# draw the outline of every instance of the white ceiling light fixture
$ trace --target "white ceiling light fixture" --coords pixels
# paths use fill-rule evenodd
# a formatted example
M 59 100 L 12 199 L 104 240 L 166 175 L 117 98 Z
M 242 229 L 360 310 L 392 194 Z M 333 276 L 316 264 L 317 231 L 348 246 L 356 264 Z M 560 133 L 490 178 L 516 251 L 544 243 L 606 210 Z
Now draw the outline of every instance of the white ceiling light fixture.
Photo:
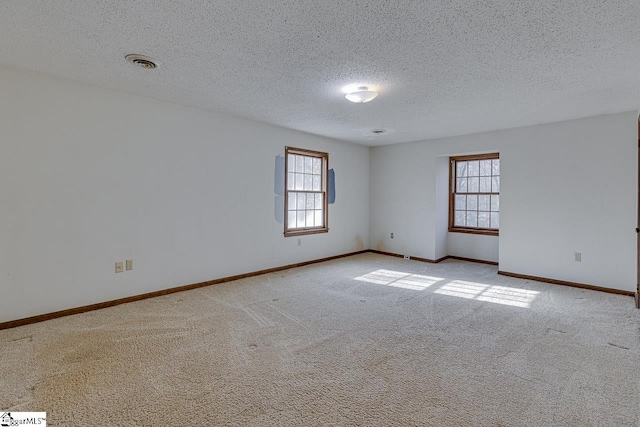
M 348 93 L 345 96 L 346 99 L 352 102 L 357 103 L 363 103 L 370 102 L 378 96 L 378 92 L 372 91 L 366 86 L 359 86 L 356 91 Z

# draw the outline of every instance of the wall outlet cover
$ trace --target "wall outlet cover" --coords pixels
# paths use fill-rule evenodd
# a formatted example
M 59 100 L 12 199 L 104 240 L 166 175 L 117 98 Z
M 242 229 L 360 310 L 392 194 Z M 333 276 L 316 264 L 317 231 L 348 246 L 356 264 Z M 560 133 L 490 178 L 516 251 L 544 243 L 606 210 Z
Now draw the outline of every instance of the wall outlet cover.
M 131 259 L 125 261 L 125 267 L 127 271 L 132 270 L 133 270 L 133 260 Z
M 120 261 L 115 263 L 115 273 L 119 273 L 123 272 L 123 262 Z

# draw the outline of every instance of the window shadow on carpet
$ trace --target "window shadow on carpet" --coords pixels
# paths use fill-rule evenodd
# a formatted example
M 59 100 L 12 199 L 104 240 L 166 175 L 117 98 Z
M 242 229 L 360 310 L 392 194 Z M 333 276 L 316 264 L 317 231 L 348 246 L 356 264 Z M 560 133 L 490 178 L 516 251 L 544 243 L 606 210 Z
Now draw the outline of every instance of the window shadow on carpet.
M 461 280 L 451 280 L 439 277 L 420 275 L 397 271 L 380 269 L 355 278 L 354 280 L 380 285 L 395 287 L 417 291 L 431 291 L 435 294 L 462 298 L 523 308 L 528 308 L 540 292 L 536 291 Z

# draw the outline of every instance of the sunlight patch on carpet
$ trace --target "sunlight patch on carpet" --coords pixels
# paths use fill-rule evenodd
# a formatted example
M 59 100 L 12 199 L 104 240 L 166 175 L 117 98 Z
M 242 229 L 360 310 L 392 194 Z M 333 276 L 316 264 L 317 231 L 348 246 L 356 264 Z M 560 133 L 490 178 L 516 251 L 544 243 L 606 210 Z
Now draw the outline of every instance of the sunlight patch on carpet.
M 354 280 L 362 281 L 377 284 L 419 291 L 426 289 L 435 283 L 445 279 L 437 277 L 426 276 L 402 272 L 380 269 L 356 278 Z
M 535 291 L 508 287 L 498 286 L 474 282 L 455 280 L 444 285 L 433 293 L 464 298 L 469 299 L 519 307 L 528 308 L 539 292 Z

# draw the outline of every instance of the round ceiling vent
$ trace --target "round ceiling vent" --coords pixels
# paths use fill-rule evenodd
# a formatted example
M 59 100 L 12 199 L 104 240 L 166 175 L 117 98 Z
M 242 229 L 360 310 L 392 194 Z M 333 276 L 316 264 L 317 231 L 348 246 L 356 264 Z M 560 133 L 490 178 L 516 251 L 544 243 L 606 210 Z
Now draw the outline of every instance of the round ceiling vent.
M 141 68 L 149 70 L 158 68 L 160 64 L 158 61 L 150 57 L 144 55 L 134 54 L 125 55 L 125 59 L 132 64 Z
M 370 132 L 377 135 L 378 135 L 386 133 L 386 130 L 384 129 L 374 129 Z

